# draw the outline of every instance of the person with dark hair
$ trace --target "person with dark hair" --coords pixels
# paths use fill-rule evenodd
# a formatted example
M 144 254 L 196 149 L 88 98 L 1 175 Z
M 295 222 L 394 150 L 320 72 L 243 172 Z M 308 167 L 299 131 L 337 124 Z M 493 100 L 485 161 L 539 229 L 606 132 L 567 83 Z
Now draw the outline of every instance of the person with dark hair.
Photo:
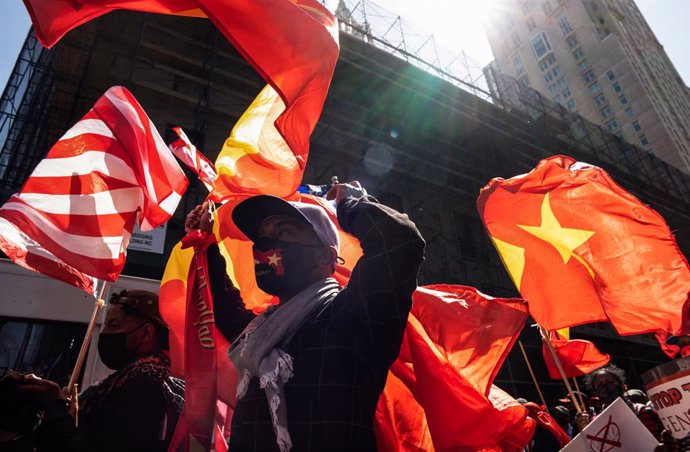
M 71 416 L 66 396 L 57 383 L 31 375 L 12 374 L 4 377 L 13 381 L 18 396 L 37 404 L 44 412 L 41 426 L 36 432 L 38 450 L 57 452 L 122 452 L 162 452 L 166 451 L 183 404 L 184 386 L 182 381 L 171 376 L 169 359 L 164 352 L 168 347 L 168 329 L 158 311 L 158 296 L 154 293 L 141 290 L 129 290 L 112 295 L 103 327 L 98 339 L 98 351 L 103 364 L 116 371 L 99 383 L 87 389 L 79 398 L 78 428 Z
M 238 399 L 233 415 L 229 447 L 231 451 L 370 452 L 377 450 L 373 422 L 377 403 L 384 386 L 389 368 L 399 353 L 425 244 L 418 230 L 407 216 L 379 203 L 365 192 L 357 182 L 335 185 L 328 196 L 336 200 L 338 221 L 341 228 L 359 239 L 363 254 L 353 269 L 348 285 L 342 289 L 333 277 L 338 257 L 339 235 L 335 225 L 321 207 L 268 196 L 256 196 L 240 202 L 232 212 L 233 223 L 253 242 L 254 270 L 258 287 L 278 298 L 279 303 L 258 316 L 245 309 L 239 292 L 225 275 L 225 263 L 214 244 L 206 251 L 214 303 L 216 325 L 231 343 L 229 355 L 238 372 Z M 186 230 L 212 234 L 208 206 L 199 206 L 187 216 Z
M 609 364 L 586 375 L 584 381 L 585 385 L 589 390 L 593 391 L 600 400 L 602 404 L 602 409 L 605 409 L 618 398 L 621 397 L 635 413 L 640 420 L 655 437 L 657 440 L 661 440 L 661 435 L 663 427 L 658 416 L 651 406 L 646 404 L 636 403 L 625 396 L 627 390 L 625 371 L 614 364 Z M 576 415 L 576 425 L 580 431 L 590 422 L 590 416 L 585 413 Z

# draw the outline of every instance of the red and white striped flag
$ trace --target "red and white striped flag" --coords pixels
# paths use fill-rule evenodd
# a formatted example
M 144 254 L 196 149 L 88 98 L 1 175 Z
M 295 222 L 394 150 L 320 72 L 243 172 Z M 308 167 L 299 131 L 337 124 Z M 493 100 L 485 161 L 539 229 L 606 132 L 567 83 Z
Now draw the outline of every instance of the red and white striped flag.
M 204 155 L 191 142 L 181 127 L 172 127 L 172 130 L 177 134 L 179 138 L 170 144 L 169 147 L 173 154 L 192 170 L 195 172 L 208 191 L 211 192 L 217 176 L 215 165 Z
M 12 196 L 0 209 L 0 249 L 19 265 L 61 280 L 93 294 L 95 279 L 110 281 L 117 279 L 125 263 L 127 245 L 137 217 L 142 231 L 150 230 L 167 221 L 174 212 L 188 184 L 188 180 L 147 115 L 131 93 L 122 87 L 112 87 L 95 103 L 93 108 L 59 140 L 37 166 L 20 191 Z

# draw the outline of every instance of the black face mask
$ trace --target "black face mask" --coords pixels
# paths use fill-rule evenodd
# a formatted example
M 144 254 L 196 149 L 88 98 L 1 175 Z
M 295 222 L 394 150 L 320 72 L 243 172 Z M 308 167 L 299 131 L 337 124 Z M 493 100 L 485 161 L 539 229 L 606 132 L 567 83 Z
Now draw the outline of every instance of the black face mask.
M 315 266 L 313 259 L 307 252 L 309 248 L 320 248 L 321 246 L 306 245 L 263 237 L 253 244 L 253 252 L 255 264 L 255 274 L 258 287 L 265 292 L 280 297 L 297 293 L 309 285 L 310 270 Z
M 595 390 L 596 394 L 602 402 L 608 405 L 614 401 L 619 397 L 623 395 L 623 388 L 619 383 L 615 382 L 607 382 L 599 385 Z
M 122 368 L 130 362 L 134 360 L 136 356 L 136 350 L 131 350 L 127 349 L 126 342 L 128 335 L 141 328 L 143 324 L 129 332 L 113 333 L 101 333 L 98 342 L 98 350 L 101 361 L 109 368 L 114 370 L 118 370 Z

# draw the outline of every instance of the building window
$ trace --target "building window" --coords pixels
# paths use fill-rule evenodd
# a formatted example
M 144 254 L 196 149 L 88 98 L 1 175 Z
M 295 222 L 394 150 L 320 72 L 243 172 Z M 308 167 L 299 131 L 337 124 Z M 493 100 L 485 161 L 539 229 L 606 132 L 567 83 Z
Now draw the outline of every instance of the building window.
M 553 8 L 549 0 L 545 0 L 543 4 L 542 3 L 542 8 L 544 12 L 547 16 L 551 14 L 553 12 Z
M 556 66 L 552 71 L 552 75 L 555 77 L 556 77 L 561 74 L 560 66 Z
M 608 80 L 612 81 L 615 80 L 616 77 L 613 71 L 614 70 L 609 70 L 606 75 L 607 75 Z
M 455 231 L 460 247 L 461 255 L 476 259 L 484 259 L 487 257 L 488 245 L 486 236 L 483 225 L 476 215 L 467 215 L 456 212 L 453 216 Z
M 575 60 L 577 60 L 581 59 L 584 55 L 583 49 L 579 48 L 572 52 L 572 54 Z
M 606 104 L 608 102 L 603 94 L 598 94 L 598 95 L 594 97 L 594 101 L 597 106 L 602 106 Z
M 549 72 L 544 75 L 544 79 L 547 84 L 549 83 L 553 80 L 553 76 L 551 72 Z
M 527 24 L 529 31 L 532 31 L 536 28 L 536 24 L 533 18 L 529 18 L 527 21 Z
M 525 87 L 529 87 L 531 84 L 529 78 L 525 76 L 526 77 L 521 78 L 520 81 Z
M 628 102 L 627 98 L 624 94 L 620 96 L 619 95 L 619 100 L 621 104 L 621 105 L 625 105 L 629 103 Z
M 551 51 L 551 47 L 548 40 L 547 35 L 543 32 L 538 33 L 531 41 L 533 50 L 535 55 L 538 60 L 542 58 L 547 52 Z
M 586 83 L 590 83 L 596 79 L 594 78 L 596 78 L 591 70 L 583 74 L 583 77 Z
M 573 31 L 573 29 L 564 13 L 560 13 L 557 17 L 558 22 L 564 36 L 568 35 L 569 33 Z
M 649 145 L 649 142 L 645 135 L 644 134 L 637 137 L 640 139 L 640 143 L 645 147 Z
M 553 85 L 549 86 L 549 91 L 552 96 L 556 94 L 559 90 L 557 85 L 555 84 L 551 84 Z
M 635 132 L 640 132 L 642 129 L 638 121 L 633 121 L 631 124 Z
M 601 91 L 601 87 L 599 83 L 597 82 L 595 82 L 588 86 L 588 92 L 592 95 L 599 93 Z
M 518 36 L 517 32 L 513 32 L 511 35 L 511 38 L 514 46 L 519 46 L 520 42 L 519 36 Z
M 615 134 L 615 135 L 619 140 L 624 142 L 625 141 L 625 137 L 622 131 L 620 131 Z
M 613 112 L 611 108 L 610 107 L 606 107 L 600 110 L 600 114 L 602 117 L 602 118 L 606 119 L 612 116 L 613 114 Z
M 590 66 L 589 60 L 585 59 L 578 63 L 578 68 L 579 66 L 580 70 L 585 70 L 589 68 Z
M 578 44 L 578 40 L 577 40 L 576 36 L 572 36 L 566 40 L 566 42 L 569 48 L 571 49 L 575 48 Z
M 622 88 L 620 86 L 618 82 L 616 82 L 612 84 L 612 86 L 613 90 L 618 93 L 618 92 L 622 91 Z
M 557 84 L 559 88 L 563 88 L 566 87 L 566 82 L 564 78 L 560 78 L 557 82 Z
M 550 56 L 546 57 L 546 62 L 547 62 L 549 66 L 555 63 L 556 61 L 556 57 L 553 55 L 548 55 Z
M 573 112 L 576 108 L 576 104 L 574 99 L 569 99 L 566 105 L 569 111 Z
M 616 119 L 612 119 L 606 123 L 606 125 L 609 131 L 613 131 L 619 128 L 619 124 L 617 120 Z
M 513 57 L 513 62 L 518 76 L 525 72 L 525 69 L 519 53 L 516 53 Z
M 632 108 L 631 107 L 626 109 L 625 110 L 626 116 L 630 119 L 631 119 L 635 116 L 634 115 Z
M 566 98 L 571 97 L 572 94 L 569 88 L 565 88 L 562 92 L 563 97 Z
M 553 99 L 555 103 L 561 104 L 562 102 L 562 96 L 560 95 L 556 95 Z

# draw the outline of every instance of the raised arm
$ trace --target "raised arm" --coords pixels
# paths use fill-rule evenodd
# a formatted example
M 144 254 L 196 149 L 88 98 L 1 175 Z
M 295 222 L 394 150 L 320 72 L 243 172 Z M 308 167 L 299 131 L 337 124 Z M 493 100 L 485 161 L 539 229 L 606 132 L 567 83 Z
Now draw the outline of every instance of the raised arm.
M 363 255 L 354 268 L 346 292 L 348 309 L 363 321 L 370 339 L 384 353 L 388 347 L 398 348 L 412 302 L 412 294 L 416 287 L 416 277 L 423 259 L 425 243 L 414 223 L 407 216 L 379 203 L 372 197 L 366 195 L 359 197 L 356 190 L 349 190 L 339 200 L 336 196 L 338 218 L 341 228 L 357 237 L 363 250 Z
M 246 326 L 255 316 L 252 312 L 245 309 L 240 292 L 232 283 L 226 272 L 225 260 L 220 253 L 217 244 L 211 244 L 206 248 L 206 252 L 211 290 L 214 303 L 214 311 L 215 325 L 228 341 L 232 342 L 242 332 Z M 192 210 L 187 216 L 185 223 L 185 229 L 187 233 L 193 230 L 197 229 L 208 234 L 212 234 L 212 216 L 209 210 L 208 201 Z

